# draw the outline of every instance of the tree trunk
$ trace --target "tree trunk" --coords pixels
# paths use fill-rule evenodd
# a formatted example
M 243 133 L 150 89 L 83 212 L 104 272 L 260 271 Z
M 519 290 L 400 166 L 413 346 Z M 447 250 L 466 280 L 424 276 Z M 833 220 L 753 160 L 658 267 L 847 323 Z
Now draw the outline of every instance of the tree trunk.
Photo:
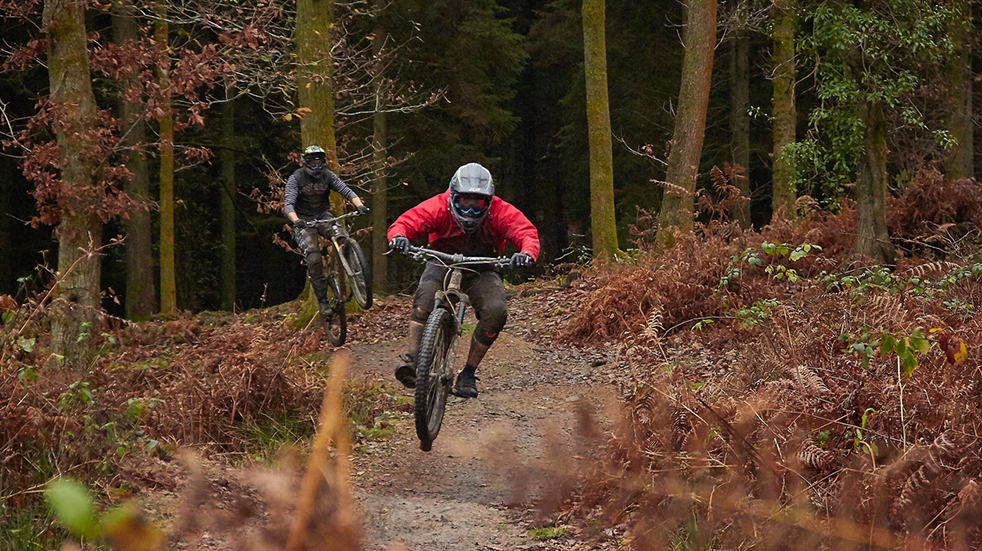
M 741 168 L 735 184 L 747 200 L 740 204 L 731 214 L 732 219 L 738 222 L 742 228 L 751 228 L 751 193 L 749 177 L 750 149 L 749 82 L 749 59 L 750 39 L 746 24 L 744 10 L 749 9 L 744 2 L 737 5 L 738 15 L 736 27 L 733 31 L 731 55 L 731 140 L 732 164 Z
M 951 39 L 955 50 L 946 60 L 945 69 L 946 89 L 949 105 L 948 130 L 957 143 L 950 152 L 945 164 L 945 175 L 950 180 L 974 177 L 974 153 L 972 111 L 972 88 L 970 32 L 971 28 L 970 12 L 971 6 L 969 2 L 963 0 L 956 2 L 963 15 L 954 20 L 949 27 Z
M 386 235 L 387 221 L 387 206 L 386 167 L 387 153 L 386 116 L 384 112 L 377 110 L 373 115 L 373 144 L 372 171 L 374 178 L 372 200 L 372 263 L 373 289 L 382 291 L 388 288 L 387 241 Z
M 62 359 L 61 364 L 75 370 L 85 370 L 94 353 L 94 325 L 100 314 L 100 259 L 97 251 L 101 246 L 102 221 L 94 212 L 93 200 L 100 200 L 98 193 L 91 193 L 95 186 L 98 161 L 96 157 L 96 136 L 97 117 L 95 100 L 91 85 L 84 15 L 84 3 L 80 0 L 45 0 L 43 16 L 45 27 L 49 28 L 48 57 L 50 96 L 53 106 L 62 182 L 65 190 L 60 202 L 61 218 L 57 231 L 59 244 L 58 261 L 59 278 L 55 288 L 51 327 L 53 357 Z
M 857 204 L 857 223 L 856 254 L 869 258 L 880 265 L 893 265 L 896 261 L 896 251 L 889 239 L 886 221 L 885 201 L 887 176 L 886 167 L 887 144 L 886 137 L 886 125 L 881 103 L 867 102 L 859 107 L 865 127 L 864 134 L 864 151 L 861 159 L 859 176 L 855 189 L 855 197 Z
M 119 144 L 124 151 L 125 165 L 131 176 L 125 187 L 126 193 L 139 207 L 130 213 L 125 221 L 126 273 L 126 287 L 124 307 L 127 318 L 137 320 L 147 319 L 154 313 L 155 303 L 154 263 L 152 249 L 149 179 L 147 162 L 142 150 L 146 137 L 146 126 L 142 113 L 142 105 L 128 103 L 121 97 L 119 101 L 119 111 L 123 126 L 123 133 Z M 135 42 L 138 38 L 138 26 L 136 20 L 136 11 L 131 4 L 116 1 L 113 6 L 113 27 L 114 41 L 123 48 L 126 42 Z M 124 90 L 138 89 L 142 86 L 136 73 L 128 73 L 121 84 Z
M 387 228 L 387 183 L 386 179 L 387 165 L 387 125 L 386 114 L 381 108 L 381 84 L 384 73 L 384 64 L 379 62 L 376 76 L 376 95 L 375 110 L 373 114 L 373 130 L 372 143 L 373 151 L 371 164 L 373 177 L 372 192 L 372 283 L 374 290 L 383 291 L 388 288 L 387 238 L 385 229 Z M 378 61 L 380 56 L 385 34 L 377 31 L 373 46 L 373 57 Z M 381 9 L 382 0 L 376 0 L 376 8 Z
M 796 68 L 794 45 L 795 19 L 795 0 L 775 0 L 772 4 L 772 15 L 774 22 L 773 39 L 773 135 L 772 216 L 781 212 L 787 218 L 794 218 L 796 214 L 794 206 L 796 197 L 789 160 L 783 151 L 784 147 L 796 141 L 796 119 L 795 96 Z
M 716 36 L 716 0 L 686 0 L 685 5 L 687 23 L 683 31 L 684 53 L 678 109 L 666 176 L 666 188 L 659 219 L 658 242 L 664 246 L 671 246 L 674 242 L 673 234 L 675 230 L 691 234 L 694 220 L 694 199 L 704 135 Z
M 372 143 L 373 151 L 371 164 L 373 177 L 371 206 L 372 210 L 372 266 L 373 288 L 379 291 L 385 291 L 388 287 L 387 240 L 386 236 L 387 220 L 387 121 L 386 114 L 382 109 L 382 93 L 381 88 L 384 75 L 384 64 L 380 58 L 386 32 L 380 24 L 372 44 L 373 57 L 377 65 L 375 87 L 375 110 L 373 114 L 373 130 Z M 374 7 L 381 12 L 384 6 L 384 0 L 375 0 Z
M 605 0 L 584 0 L 582 6 L 585 63 L 586 99 L 590 161 L 591 221 L 593 257 L 612 259 L 618 251 L 618 245 L 614 207 L 611 129 L 608 96 L 605 32 Z
M 176 288 L 174 202 L 174 124 L 171 106 L 171 93 L 168 69 L 158 71 L 158 79 L 163 98 L 161 105 L 164 115 L 159 122 L 160 176 L 159 204 L 160 214 L 160 299 L 161 313 L 167 315 L 175 314 L 177 310 Z M 169 44 L 168 40 L 169 26 L 166 20 L 167 4 L 162 2 L 154 5 L 158 19 L 155 30 L 155 37 L 158 48 L 164 52 L 169 52 Z
M 338 164 L 334 127 L 334 111 L 332 58 L 331 53 L 334 0 L 298 0 L 295 42 L 298 59 L 298 92 L 299 108 L 311 110 L 302 118 L 301 125 L 302 146 L 318 145 L 326 151 L 330 170 L 337 172 Z
M 318 145 L 325 150 L 329 168 L 337 173 L 339 167 L 334 128 L 334 105 L 332 75 L 331 38 L 334 4 L 334 0 L 297 0 L 297 21 L 295 35 L 295 46 L 297 50 L 298 68 L 297 78 L 299 107 L 310 111 L 301 119 L 301 134 L 302 146 Z M 316 309 L 316 299 L 310 290 L 309 278 L 300 296 L 306 296 L 305 311 Z
M 236 216 L 234 200 L 236 191 L 235 168 L 234 100 L 229 99 L 222 104 L 221 119 L 221 175 L 222 191 L 220 195 L 220 209 L 222 252 L 221 267 L 221 309 L 228 311 L 234 311 L 236 296 Z

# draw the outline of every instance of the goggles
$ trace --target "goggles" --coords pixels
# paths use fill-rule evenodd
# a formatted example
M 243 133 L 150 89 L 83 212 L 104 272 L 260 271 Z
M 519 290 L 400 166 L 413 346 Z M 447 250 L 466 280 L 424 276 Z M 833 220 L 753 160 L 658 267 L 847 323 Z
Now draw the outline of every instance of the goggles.
M 486 210 L 490 202 L 486 197 L 480 196 L 458 196 L 454 204 L 458 212 L 463 215 L 468 217 L 475 218 L 481 216 Z
M 314 169 L 323 168 L 326 164 L 326 158 L 319 155 L 314 156 L 309 156 L 303 160 L 309 168 Z

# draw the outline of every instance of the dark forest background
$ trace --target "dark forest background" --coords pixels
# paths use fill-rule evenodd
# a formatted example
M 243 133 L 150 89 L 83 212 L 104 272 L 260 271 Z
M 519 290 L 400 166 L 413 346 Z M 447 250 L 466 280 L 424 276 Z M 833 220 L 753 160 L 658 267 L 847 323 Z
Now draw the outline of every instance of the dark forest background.
M 391 61 L 391 75 L 420 97 L 438 97 L 423 107 L 388 113 L 387 222 L 418 202 L 444 189 L 456 167 L 472 160 L 486 165 L 493 173 L 498 194 L 521 209 L 539 229 L 544 251 L 538 267 L 527 275 L 543 275 L 550 264 L 589 255 L 590 186 L 580 3 L 569 0 L 402 0 L 365 15 L 370 6 L 362 2 L 336 5 L 348 42 L 358 44 L 358 37 L 387 33 L 391 43 L 399 46 Z M 684 10 L 679 2 L 606 1 L 606 32 L 616 214 L 621 249 L 631 248 L 630 228 L 641 213 L 659 210 L 668 146 L 673 131 L 683 50 L 680 39 Z M 234 113 L 236 308 L 245 309 L 293 300 L 304 287 L 305 273 L 299 256 L 274 242 L 274 235 L 291 243 L 281 211 L 259 208 L 257 197 L 272 198 L 293 169 L 302 146 L 298 119 L 270 107 L 270 95 L 247 92 L 230 99 Z M 717 44 L 705 138 L 700 165 L 700 187 L 710 189 L 709 170 L 733 162 L 729 60 L 734 10 L 764 13 L 750 19 L 750 159 L 747 171 L 753 225 L 760 228 L 770 222 L 772 149 L 769 21 L 765 5 L 719 3 Z M 185 159 L 176 171 L 177 277 L 178 307 L 192 311 L 221 308 L 221 230 L 219 214 L 222 163 L 217 155 L 200 160 Z M 8 140 L 0 164 L 0 293 L 21 297 L 50 283 L 50 271 L 55 269 L 57 244 L 50 225 L 26 223 L 37 214 L 32 182 L 24 176 L 17 147 Z M 369 174 L 359 158 L 372 135 L 372 120 L 362 112 L 344 113 L 344 91 L 339 91 L 336 129 L 341 177 L 364 197 L 369 196 Z M 22 71 L 9 65 L 0 80 L 5 121 L 28 121 L 48 87 L 47 73 L 41 65 Z M 190 125 L 176 135 L 176 147 L 217 151 L 223 106 L 213 99 L 225 95 L 220 84 L 202 94 L 202 125 Z M 122 316 L 126 282 L 123 246 L 104 249 L 102 281 L 105 309 Z M 932 159 L 898 143 L 891 146 L 894 194 L 912 177 L 909 158 L 917 157 L 916 170 L 929 165 Z M 808 132 L 810 107 L 819 104 L 807 65 L 799 69 L 798 99 L 799 138 Z M 8 57 L 14 45 L 28 44 L 34 30 L 25 20 L 8 16 L 1 20 Z M 170 36 L 205 45 L 215 38 L 200 21 L 174 19 Z M 416 279 L 415 266 L 396 259 L 388 266 L 389 292 L 404 291 Z M 111 21 L 108 11 L 89 10 L 86 24 L 93 43 L 109 40 Z M 823 208 L 833 208 L 842 197 L 823 197 L 821 181 L 801 182 L 798 194 L 811 194 Z M 367 257 L 371 257 L 371 241 L 363 218 L 354 224 Z M 109 103 L 114 83 L 96 80 L 96 97 Z M 104 225 L 104 242 L 124 232 L 119 220 Z M 155 195 L 156 155 L 150 155 L 151 195 Z

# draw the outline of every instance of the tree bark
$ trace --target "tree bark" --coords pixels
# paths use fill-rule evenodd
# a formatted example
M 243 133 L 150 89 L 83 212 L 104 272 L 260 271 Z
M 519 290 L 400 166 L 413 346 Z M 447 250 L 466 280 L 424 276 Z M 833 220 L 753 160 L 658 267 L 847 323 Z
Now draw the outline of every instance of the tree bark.
M 659 219 L 658 243 L 666 247 L 674 244 L 673 232 L 677 230 L 686 233 L 692 233 L 694 220 L 694 199 L 704 135 L 716 36 L 716 0 L 685 0 L 686 23 L 683 31 L 684 55 L 678 109 L 666 176 L 666 188 Z
M 50 96 L 53 105 L 62 183 L 64 191 L 60 200 L 61 218 L 58 228 L 58 278 L 54 294 L 51 328 L 53 357 L 61 359 L 61 365 L 77 370 L 86 369 L 94 351 L 94 325 L 100 315 L 100 262 L 98 250 L 101 246 L 102 221 L 94 212 L 92 201 L 101 201 L 100 193 L 94 193 L 98 163 L 95 134 L 97 123 L 96 105 L 91 83 L 84 16 L 84 3 L 80 0 L 45 0 L 42 20 L 48 30 L 48 61 Z
M 794 45 L 795 19 L 795 0 L 775 0 L 772 4 L 772 17 L 774 21 L 773 39 L 773 132 L 772 215 L 782 213 L 788 219 L 794 218 L 796 214 L 794 206 L 796 197 L 789 160 L 783 151 L 784 147 L 796 141 L 796 119 L 795 96 L 796 66 Z
M 963 16 L 955 19 L 949 26 L 950 35 L 955 51 L 946 59 L 945 68 L 946 91 L 949 105 L 948 130 L 957 143 L 950 152 L 945 164 L 945 175 L 950 180 L 974 177 L 974 153 L 972 111 L 971 45 L 970 38 L 971 22 L 970 18 L 971 4 L 964 0 L 955 1 Z
M 331 29 L 333 21 L 334 0 L 297 0 L 297 21 L 295 35 L 298 63 L 298 101 L 300 109 L 307 110 L 301 121 L 301 133 L 302 147 L 318 145 L 326 151 L 329 168 L 336 173 L 339 167 L 334 128 L 333 72 L 331 50 Z M 314 310 L 318 307 L 308 279 L 300 296 L 305 298 L 305 310 Z
M 149 318 L 155 310 L 154 260 L 152 250 L 152 235 L 150 209 L 151 202 L 147 161 L 142 151 L 146 137 L 146 126 L 142 113 L 142 105 L 129 103 L 121 96 L 119 102 L 119 115 L 123 125 L 123 134 L 119 142 L 124 151 L 124 163 L 131 176 L 125 187 L 126 194 L 137 204 L 138 208 L 129 213 L 125 221 L 126 272 L 125 313 L 128 319 L 141 320 Z M 117 1 L 113 5 L 113 27 L 114 41 L 121 47 L 138 40 L 138 26 L 136 20 L 136 11 L 131 4 Z M 142 86 L 135 71 L 127 74 L 121 84 L 124 91 L 138 89 Z
M 885 206 L 887 175 L 886 168 L 887 147 L 885 118 L 881 104 L 867 101 L 859 107 L 865 127 L 864 134 L 864 149 L 860 164 L 859 176 L 855 189 L 855 197 L 857 204 L 857 233 L 855 250 L 858 255 L 869 258 L 880 265 L 893 265 L 896 261 L 896 251 L 889 238 L 886 220 L 886 210 Z
M 613 259 L 618 251 L 618 245 L 614 207 L 612 153 L 611 130 L 608 94 L 605 30 L 605 0 L 584 0 L 582 6 L 585 63 L 586 101 L 590 158 L 591 222 L 593 253 L 595 258 Z
M 372 200 L 372 266 L 373 288 L 380 291 L 388 289 L 388 266 L 386 253 L 388 249 L 385 228 L 387 228 L 387 211 L 386 162 L 387 158 L 386 141 L 386 116 L 384 112 L 377 110 L 373 115 L 373 142 L 372 171 L 374 178 Z
M 326 151 L 331 171 L 338 171 L 338 158 L 336 147 L 334 124 L 333 70 L 331 53 L 334 0 L 298 0 L 295 43 L 298 57 L 298 97 L 300 109 L 310 109 L 301 120 L 301 134 L 302 146 L 318 145 Z
M 745 2 L 737 5 L 738 12 L 737 25 L 733 32 L 731 55 L 731 142 L 732 164 L 742 169 L 739 173 L 735 184 L 747 200 L 734 209 L 730 216 L 743 228 L 751 228 L 751 193 L 749 175 L 750 152 L 749 79 L 749 59 L 750 39 L 743 14 L 746 7 Z
M 386 179 L 387 165 L 387 121 L 385 112 L 381 107 L 381 84 L 384 73 L 384 63 L 378 63 L 375 79 L 376 91 L 375 110 L 373 114 L 372 159 L 371 163 L 373 178 L 371 203 L 372 207 L 372 265 L 373 289 L 384 292 L 388 287 L 387 239 L 385 230 L 387 227 L 387 183 Z M 378 62 L 384 40 L 385 32 L 380 29 L 373 42 L 373 56 Z M 382 0 L 376 0 L 376 8 L 381 8 Z
M 174 124 L 171 106 L 171 91 L 168 70 L 166 67 L 158 71 L 158 79 L 162 95 L 161 108 L 164 114 L 159 123 L 160 173 L 159 195 L 160 225 L 159 253 L 160 257 L 160 309 L 162 314 L 173 315 L 177 310 L 176 272 L 175 261 L 176 253 L 174 211 Z M 155 30 L 155 37 L 158 48 L 166 54 L 169 50 L 168 34 L 169 26 L 166 20 L 167 6 L 165 2 L 160 2 L 154 5 L 158 19 Z
M 221 180 L 220 209 L 222 250 L 221 267 L 221 309 L 228 311 L 234 311 L 236 299 L 236 213 L 234 199 L 236 193 L 235 160 L 234 100 L 229 99 L 222 104 L 221 119 L 221 134 L 222 138 L 221 159 Z

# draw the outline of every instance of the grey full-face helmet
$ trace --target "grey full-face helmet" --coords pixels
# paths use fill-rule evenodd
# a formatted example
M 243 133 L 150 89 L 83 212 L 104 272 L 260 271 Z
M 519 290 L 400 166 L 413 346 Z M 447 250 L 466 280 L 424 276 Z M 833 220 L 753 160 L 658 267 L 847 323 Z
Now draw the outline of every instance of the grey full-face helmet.
M 301 158 L 304 172 L 314 178 L 319 178 L 326 172 L 327 160 L 326 153 L 320 146 L 312 145 L 306 148 Z
M 494 186 L 492 176 L 486 168 L 477 163 L 469 163 L 458 168 L 451 180 L 449 186 L 449 207 L 456 223 L 464 233 L 472 233 L 478 229 L 486 218 L 494 195 Z

